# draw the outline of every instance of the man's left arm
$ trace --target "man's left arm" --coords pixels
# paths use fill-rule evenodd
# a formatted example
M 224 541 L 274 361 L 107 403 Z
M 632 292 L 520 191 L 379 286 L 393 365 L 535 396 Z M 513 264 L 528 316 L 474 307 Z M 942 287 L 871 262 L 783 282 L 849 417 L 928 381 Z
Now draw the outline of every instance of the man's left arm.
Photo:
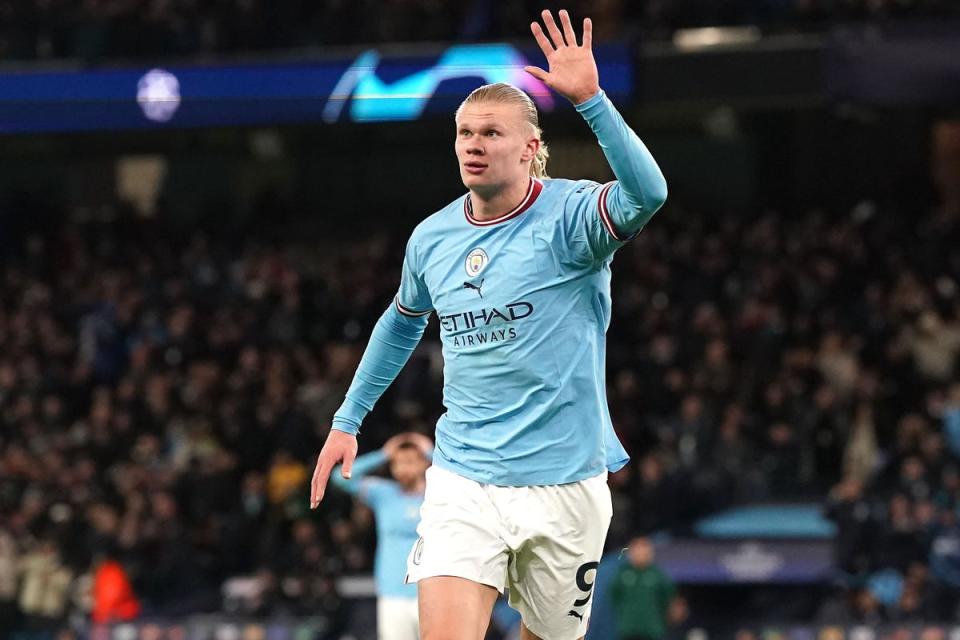
M 666 181 L 651 154 L 637 136 L 626 124 L 600 87 L 598 71 L 592 49 L 592 21 L 584 18 L 582 37 L 579 43 L 569 15 L 564 9 L 559 12 L 560 26 L 556 22 L 551 12 L 546 10 L 542 12 L 543 27 L 537 22 L 531 23 L 531 30 L 548 63 L 548 70 L 528 65 L 525 70 L 568 99 L 582 115 L 594 132 L 618 182 L 608 184 L 600 193 L 599 206 L 604 225 L 614 239 L 622 242 L 635 236 L 667 198 Z
M 575 106 L 595 134 L 599 144 L 617 180 L 604 186 L 599 195 L 600 214 L 603 222 L 615 239 L 625 241 L 635 236 L 665 202 L 667 195 L 666 180 L 652 155 L 636 134 L 626 123 L 604 92 L 601 90 L 591 98 Z

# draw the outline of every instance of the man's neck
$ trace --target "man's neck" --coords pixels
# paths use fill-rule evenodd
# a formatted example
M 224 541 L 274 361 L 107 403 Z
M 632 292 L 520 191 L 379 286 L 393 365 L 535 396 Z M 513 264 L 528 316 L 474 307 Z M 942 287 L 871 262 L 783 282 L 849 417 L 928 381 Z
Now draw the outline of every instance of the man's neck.
M 401 485 L 401 492 L 408 494 L 420 494 L 424 493 L 425 489 L 425 479 L 420 479 L 408 485 Z
M 475 219 L 481 221 L 488 221 L 502 216 L 520 205 L 526 196 L 530 185 L 529 178 L 509 185 L 493 193 L 484 193 L 479 191 L 471 190 L 471 198 L 472 214 Z

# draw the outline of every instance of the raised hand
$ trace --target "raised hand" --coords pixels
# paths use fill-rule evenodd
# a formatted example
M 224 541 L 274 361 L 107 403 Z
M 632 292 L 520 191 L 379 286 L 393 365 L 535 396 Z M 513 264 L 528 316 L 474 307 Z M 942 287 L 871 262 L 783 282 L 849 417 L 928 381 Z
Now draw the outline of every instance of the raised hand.
M 433 448 L 433 442 L 428 436 L 414 432 L 404 432 L 393 436 L 383 445 L 383 451 L 388 461 L 393 458 L 401 444 L 412 443 L 416 445 L 425 456 L 429 455 Z
M 410 436 L 409 441 L 415 444 L 420 449 L 424 456 L 429 456 L 434 447 L 434 444 L 430 437 L 420 433 L 411 433 Z
M 525 71 L 536 77 L 576 105 L 588 100 L 600 90 L 597 66 L 592 51 L 592 23 L 589 17 L 584 19 L 582 44 L 578 45 L 569 15 L 566 10 L 560 10 L 559 15 L 563 29 L 562 33 L 549 10 L 543 10 L 542 15 L 547 34 L 538 22 L 531 23 L 531 30 L 548 63 L 549 71 L 533 66 L 526 66 Z
M 331 429 L 320 453 L 311 483 L 310 509 L 315 509 L 323 499 L 330 474 L 336 464 L 342 462 L 341 474 L 344 479 L 350 479 L 352 468 L 358 449 L 356 436 L 340 431 Z
M 407 441 L 411 433 L 400 433 L 394 435 L 386 441 L 382 448 L 383 453 L 388 461 L 393 459 L 400 445 Z

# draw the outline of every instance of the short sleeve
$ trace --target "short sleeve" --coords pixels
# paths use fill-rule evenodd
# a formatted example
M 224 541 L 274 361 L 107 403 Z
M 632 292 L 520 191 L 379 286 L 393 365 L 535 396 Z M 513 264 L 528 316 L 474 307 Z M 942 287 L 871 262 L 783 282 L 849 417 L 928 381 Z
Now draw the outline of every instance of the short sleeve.
M 416 234 L 410 238 L 407 244 L 402 270 L 399 290 L 396 299 L 397 308 L 402 314 L 415 317 L 428 315 L 432 311 L 433 305 L 426 285 L 422 275 L 416 243 Z
M 617 229 L 612 220 L 607 207 L 607 203 L 611 190 L 618 186 L 616 180 L 602 185 L 592 181 L 580 181 L 575 183 L 566 200 L 564 214 L 567 235 L 575 240 L 575 245 L 588 255 L 580 257 L 595 262 L 603 262 L 627 242 L 633 239 L 638 233 L 624 234 Z

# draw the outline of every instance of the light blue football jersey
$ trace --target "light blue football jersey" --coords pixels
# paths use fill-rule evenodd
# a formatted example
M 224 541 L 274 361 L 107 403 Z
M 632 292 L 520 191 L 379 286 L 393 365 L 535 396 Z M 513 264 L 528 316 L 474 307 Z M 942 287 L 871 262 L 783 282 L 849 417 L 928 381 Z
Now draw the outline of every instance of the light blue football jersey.
M 405 493 L 396 481 L 367 475 L 388 460 L 381 450 L 357 457 L 354 463 L 352 480 L 341 479 L 339 466 L 330 477 L 336 486 L 359 498 L 370 507 L 374 514 L 377 534 L 377 545 L 374 562 L 374 576 L 378 595 L 388 597 L 417 598 L 416 584 L 404 584 L 408 555 L 419 538 L 416 529 L 420 519 L 420 510 L 424 497 L 422 493 Z
M 574 482 L 623 467 L 629 459 L 613 430 L 606 399 L 605 376 L 605 336 L 611 317 L 611 263 L 614 252 L 628 239 L 620 236 L 606 209 L 606 195 L 614 183 L 531 178 L 525 199 L 513 210 L 491 221 L 474 219 L 469 195 L 465 195 L 419 224 L 408 242 L 396 305 L 401 313 L 410 317 L 435 312 L 439 319 L 444 361 L 444 412 L 437 425 L 434 464 L 476 481 L 504 486 L 551 485 Z
M 375 556 L 374 573 L 378 596 L 417 598 L 416 584 L 404 584 L 408 556 L 418 539 L 416 528 L 420 518 L 420 508 L 423 502 L 423 494 L 406 494 L 396 482 L 378 478 L 368 478 L 363 481 L 360 496 L 374 511 L 378 542 Z
M 435 462 L 444 468 L 481 482 L 509 486 L 565 484 L 621 467 L 629 460 L 613 430 L 605 398 L 605 334 L 610 318 L 610 262 L 617 247 L 640 231 L 667 199 L 667 182 L 651 154 L 602 91 L 575 107 L 593 132 L 618 181 L 603 186 L 591 181 L 529 179 L 524 201 L 495 220 L 480 221 L 473 218 L 469 194 L 461 197 L 417 226 L 408 244 L 399 294 L 378 321 L 347 394 L 330 427 L 356 436 L 363 420 L 403 366 L 423 335 L 427 315 L 435 311 L 439 317 L 445 364 L 444 402 L 447 409 L 437 426 Z

